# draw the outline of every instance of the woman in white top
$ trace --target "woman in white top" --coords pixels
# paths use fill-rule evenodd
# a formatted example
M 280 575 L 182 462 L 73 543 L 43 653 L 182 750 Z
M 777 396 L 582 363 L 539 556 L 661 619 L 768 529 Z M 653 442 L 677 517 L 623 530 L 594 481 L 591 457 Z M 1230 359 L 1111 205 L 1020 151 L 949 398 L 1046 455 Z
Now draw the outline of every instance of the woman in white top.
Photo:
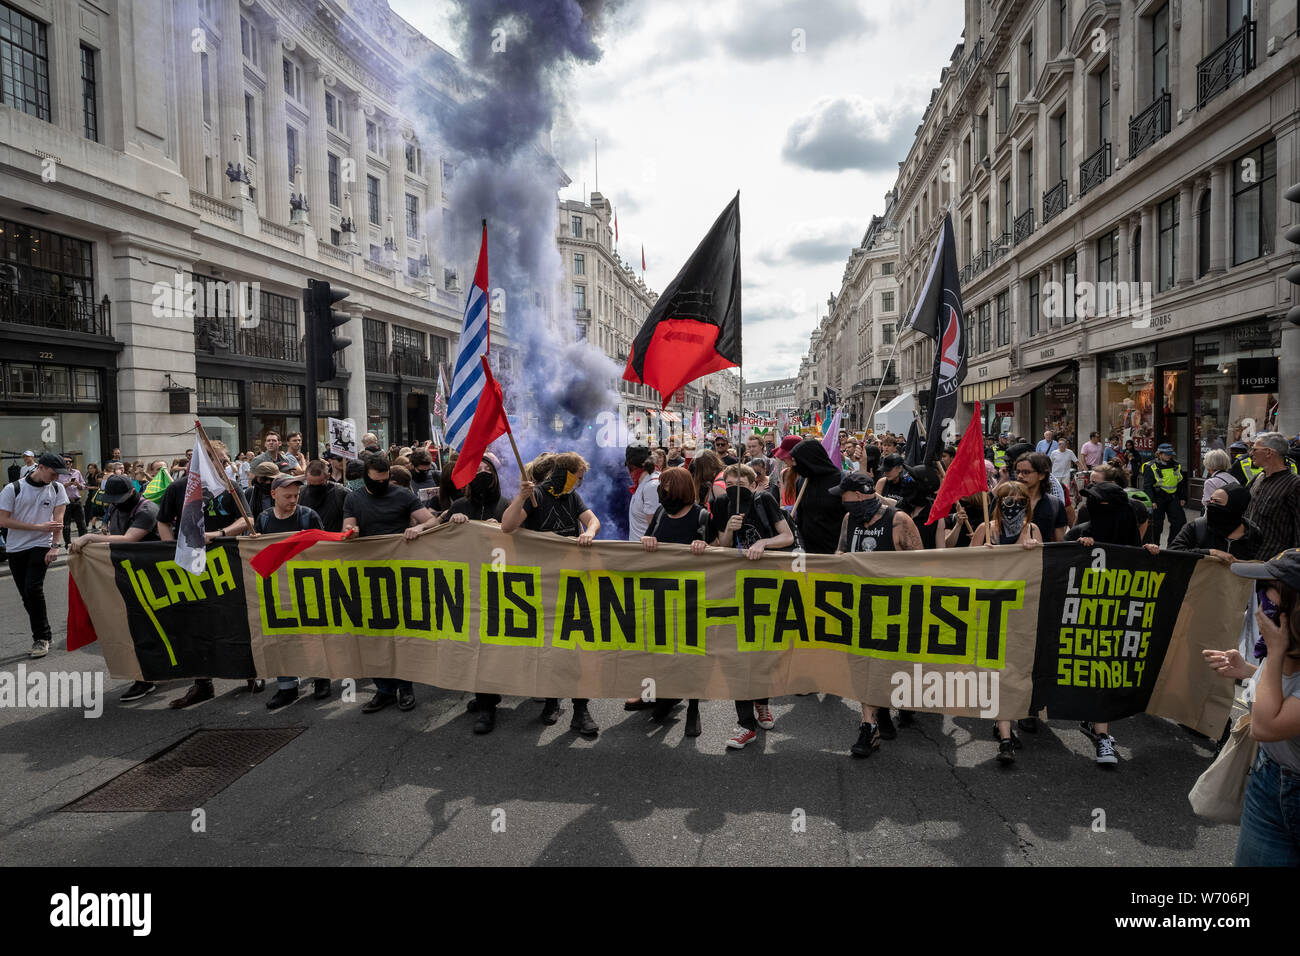
M 1203 484 L 1202 505 L 1207 504 L 1215 491 L 1221 488 L 1229 488 L 1239 485 L 1238 481 L 1228 470 L 1231 466 L 1231 460 L 1226 450 L 1215 449 L 1206 454 L 1204 460 L 1204 466 L 1207 476 Z

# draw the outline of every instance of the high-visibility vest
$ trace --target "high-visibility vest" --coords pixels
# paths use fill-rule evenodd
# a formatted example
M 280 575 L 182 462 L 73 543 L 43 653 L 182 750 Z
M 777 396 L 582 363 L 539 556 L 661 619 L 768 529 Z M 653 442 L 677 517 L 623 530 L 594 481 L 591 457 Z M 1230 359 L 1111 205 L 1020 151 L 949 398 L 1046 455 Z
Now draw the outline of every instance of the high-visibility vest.
M 1000 447 L 996 447 L 994 450 L 993 459 L 994 465 L 1000 469 L 1005 468 L 1006 464 L 1006 450 Z
M 1160 490 L 1168 494 L 1175 494 L 1184 477 L 1181 465 L 1175 461 L 1167 465 L 1163 464 L 1157 459 L 1146 464 L 1144 468 L 1151 469 L 1155 477 L 1157 486 Z
M 1240 466 L 1247 484 L 1251 482 L 1257 474 L 1263 470 L 1254 465 L 1251 455 L 1242 455 L 1235 460 Z

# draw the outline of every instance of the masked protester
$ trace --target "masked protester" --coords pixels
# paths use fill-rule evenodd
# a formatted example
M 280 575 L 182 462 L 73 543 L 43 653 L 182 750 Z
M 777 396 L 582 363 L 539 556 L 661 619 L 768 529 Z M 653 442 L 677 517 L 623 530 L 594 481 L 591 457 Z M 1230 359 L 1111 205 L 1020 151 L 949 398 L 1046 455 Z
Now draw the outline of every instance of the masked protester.
M 527 530 L 550 532 L 561 536 L 576 538 L 579 546 L 589 547 L 599 531 L 601 523 L 577 492 L 589 465 L 578 453 L 567 452 L 554 456 L 545 463 L 535 460 L 531 467 L 549 469 L 540 483 L 530 480 L 521 482 L 520 490 L 504 513 L 501 523 L 503 532 L 512 533 L 522 527 Z M 589 712 L 587 699 L 574 698 L 570 729 L 586 736 L 597 736 L 599 728 Z M 541 714 L 543 723 L 553 724 L 558 720 L 560 709 L 558 698 L 548 698 Z
M 1254 560 L 1257 556 L 1256 546 L 1257 538 L 1254 527 L 1244 516 L 1251 499 L 1250 490 L 1234 484 L 1214 490 L 1205 505 L 1205 514 L 1184 526 L 1169 546 L 1169 550 L 1196 552 L 1229 564 L 1239 560 Z
M 710 514 L 695 502 L 695 481 L 685 468 L 667 468 L 659 477 L 656 491 L 659 504 L 648 523 L 646 533 L 640 539 L 643 548 L 650 553 L 656 551 L 661 544 L 675 544 L 688 546 L 692 555 L 702 555 L 707 549 L 707 542 L 710 538 Z M 638 710 L 648 706 L 653 707 L 652 721 L 663 723 L 681 699 L 663 699 L 655 701 L 643 701 L 640 697 L 625 701 L 624 710 Z M 698 699 L 690 699 L 688 706 L 684 736 L 692 737 L 699 736 L 701 731 Z
M 411 483 L 410 487 L 422 504 L 434 511 L 440 509 L 439 494 L 440 475 L 434 466 L 432 455 L 427 449 L 420 448 L 412 451 L 410 457 Z M 441 510 L 447 510 L 442 505 Z
M 821 443 L 814 439 L 803 439 L 791 452 L 793 467 L 801 480 L 799 490 L 800 502 L 793 512 L 803 548 L 810 553 L 834 554 L 845 512 L 840 497 L 831 493 L 830 489 L 838 486 L 842 472 L 834 466 Z
M 273 504 L 271 492 L 273 482 L 281 473 L 279 469 L 274 463 L 263 461 L 252 468 L 250 477 L 249 502 L 250 513 L 254 518 Z
M 366 459 L 363 489 L 350 492 L 344 504 L 344 530 L 355 528 L 360 537 L 388 534 L 402 533 L 408 543 L 416 539 L 420 533 L 434 526 L 438 520 L 408 489 L 390 486 L 390 462 L 383 455 L 373 454 Z M 394 703 L 403 711 L 413 709 L 416 703 L 412 681 L 386 678 L 374 678 L 376 693 L 362 709 L 363 714 L 375 713 Z
M 494 453 L 487 452 L 483 457 L 477 472 L 463 490 L 464 495 L 452 503 L 451 507 L 441 514 L 439 523 L 461 523 L 472 520 L 479 521 L 494 520 L 500 523 L 509 503 L 501 496 L 499 480 L 500 461 Z

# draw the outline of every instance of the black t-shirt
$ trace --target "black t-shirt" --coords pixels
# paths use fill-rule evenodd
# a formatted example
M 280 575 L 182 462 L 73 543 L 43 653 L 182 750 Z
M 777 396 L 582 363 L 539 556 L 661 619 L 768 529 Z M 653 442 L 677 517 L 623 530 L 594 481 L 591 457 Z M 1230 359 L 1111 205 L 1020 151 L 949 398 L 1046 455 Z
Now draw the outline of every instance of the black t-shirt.
M 241 512 L 232 493 L 227 491 L 218 496 L 214 496 L 205 489 L 203 493 L 204 503 L 204 532 L 223 530 L 241 517 Z M 183 506 L 187 482 L 187 478 L 181 477 L 168 486 L 159 502 L 158 523 L 168 525 L 174 533 L 177 531 Z M 241 502 L 244 497 L 240 494 Z
M 574 491 L 555 497 L 539 486 L 534 497 L 524 499 L 525 516 L 522 527 L 528 530 L 550 532 L 569 537 L 577 537 L 582 533 L 578 518 L 588 509 L 578 492 Z
M 744 516 L 742 527 L 733 534 L 732 546 L 744 551 L 759 540 L 774 537 L 777 533 L 777 522 L 786 520 L 786 516 L 770 496 L 758 494 L 753 496 L 752 502 L 747 509 L 742 506 L 741 510 Z M 736 494 L 733 487 L 729 494 L 715 496 L 711 502 L 712 517 L 710 530 L 711 540 L 716 540 L 723 532 L 730 517 L 738 511 L 736 505 Z
M 290 533 L 313 529 L 322 529 L 322 523 L 318 514 L 309 507 L 298 505 L 294 513 L 287 518 L 279 518 L 275 513 L 273 508 L 262 512 L 256 519 L 256 530 L 261 534 Z
M 506 499 L 498 495 L 496 503 L 489 505 L 475 504 L 467 497 L 463 497 L 453 502 L 451 506 L 443 515 L 444 520 L 455 514 L 465 514 L 471 520 L 494 520 L 500 522 L 508 506 Z
M 1038 526 L 1044 542 L 1049 543 L 1055 541 L 1054 531 L 1058 527 L 1069 527 L 1064 506 L 1060 500 L 1048 493 L 1044 492 L 1034 510 L 1032 519 Z
M 689 544 L 697 540 L 711 540 L 707 535 L 710 520 L 706 511 L 698 505 L 692 505 L 686 513 L 678 518 L 673 518 L 660 508 L 652 518 L 647 528 L 646 536 L 653 537 L 660 543 L 677 544 Z
M 890 507 L 882 507 L 882 513 L 873 524 L 868 525 L 846 514 L 837 550 L 850 553 L 865 552 L 892 551 L 896 550 L 893 537 L 893 529 L 897 509 Z
M 349 492 L 344 504 L 343 516 L 356 518 L 360 537 L 404 532 L 410 526 L 412 514 L 423 507 L 409 490 L 396 486 L 390 486 L 386 495 L 374 496 L 364 488 Z
M 318 514 L 323 530 L 337 532 L 342 530 L 344 505 L 348 492 L 342 485 L 328 481 L 322 485 L 302 484 L 299 501 L 300 505 L 311 509 Z
M 411 490 L 424 505 L 432 510 L 437 509 L 439 502 L 439 487 L 441 476 L 437 470 L 430 469 L 426 478 L 420 480 L 418 471 L 412 469 Z

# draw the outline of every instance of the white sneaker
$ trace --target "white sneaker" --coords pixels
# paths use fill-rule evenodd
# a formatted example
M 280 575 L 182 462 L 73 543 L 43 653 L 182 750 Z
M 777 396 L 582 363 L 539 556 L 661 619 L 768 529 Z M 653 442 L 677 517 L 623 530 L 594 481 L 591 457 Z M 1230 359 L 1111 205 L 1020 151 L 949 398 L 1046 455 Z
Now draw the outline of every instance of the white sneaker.
M 36 640 L 33 644 L 29 656 L 33 659 L 42 658 L 48 654 L 50 647 L 50 640 Z
M 767 730 L 773 729 L 775 721 L 772 711 L 769 705 L 765 704 L 755 704 L 755 711 L 758 724 L 762 729 Z

